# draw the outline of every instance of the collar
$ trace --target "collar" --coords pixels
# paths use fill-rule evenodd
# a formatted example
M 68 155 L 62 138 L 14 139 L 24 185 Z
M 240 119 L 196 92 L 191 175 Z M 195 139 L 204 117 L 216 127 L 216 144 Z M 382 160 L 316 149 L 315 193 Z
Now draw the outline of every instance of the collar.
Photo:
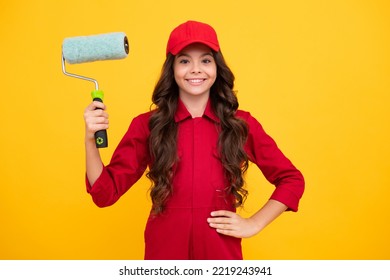
M 175 122 L 179 122 L 191 117 L 191 115 L 179 97 L 178 100 L 178 104 L 177 109 L 175 115 Z M 213 121 L 217 123 L 220 123 L 220 121 L 213 111 L 211 104 L 210 98 L 209 97 L 203 116 L 201 117 L 206 117 Z

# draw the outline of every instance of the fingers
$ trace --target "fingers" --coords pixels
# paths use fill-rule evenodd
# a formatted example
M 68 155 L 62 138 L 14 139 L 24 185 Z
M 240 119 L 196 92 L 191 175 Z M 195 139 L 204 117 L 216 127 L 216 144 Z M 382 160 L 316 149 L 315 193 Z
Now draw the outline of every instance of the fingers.
M 109 126 L 108 115 L 105 111 L 106 107 L 102 102 L 95 101 L 90 104 L 87 107 L 84 112 L 84 116 L 86 131 L 86 137 L 89 139 L 93 139 L 96 131 L 108 129 Z
M 211 217 L 207 219 L 210 227 L 215 229 L 219 233 L 221 234 L 238 238 L 243 238 L 252 236 L 257 233 L 255 227 L 250 219 L 244 218 L 234 212 L 223 210 L 218 210 L 220 211 L 215 211 L 211 213 Z
M 106 110 L 106 107 L 104 103 L 97 101 L 92 101 L 94 102 L 90 103 L 86 109 L 87 110 L 92 111 L 98 109 Z
M 223 229 L 217 228 L 216 231 L 221 234 L 234 237 L 241 238 L 241 235 L 240 237 L 237 233 L 236 235 L 236 231 L 229 229 Z
M 210 223 L 217 224 L 230 224 L 234 223 L 235 219 L 239 217 L 236 213 L 230 211 L 224 210 L 220 210 L 218 211 L 214 211 L 209 214 L 213 217 L 212 218 L 208 218 L 208 222 Z
M 235 213 L 230 211 L 222 210 L 218 210 L 220 211 L 215 211 L 211 213 L 212 218 L 208 218 L 207 221 L 208 222 L 210 227 L 215 228 L 218 232 L 223 234 L 228 235 L 234 236 L 237 229 L 237 226 L 239 222 L 239 218 L 241 218 Z
M 225 235 L 234 236 L 238 237 L 237 232 L 237 228 L 235 224 L 231 223 L 230 219 L 228 218 L 216 218 L 212 219 L 210 218 L 208 219 L 209 225 L 210 227 L 214 228 L 217 232 Z
M 217 210 L 219 211 L 215 211 L 211 212 L 211 216 L 214 217 L 233 217 L 238 214 L 233 212 L 225 210 Z

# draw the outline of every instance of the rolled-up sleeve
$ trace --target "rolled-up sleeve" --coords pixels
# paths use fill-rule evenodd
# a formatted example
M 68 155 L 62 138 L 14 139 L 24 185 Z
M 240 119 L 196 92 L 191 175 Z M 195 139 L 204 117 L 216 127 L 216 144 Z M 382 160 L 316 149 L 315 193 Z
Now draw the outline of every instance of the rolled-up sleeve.
M 302 174 L 282 152 L 278 147 L 274 140 L 265 132 L 261 124 L 247 112 L 240 111 L 240 116 L 248 123 L 249 133 L 245 149 L 250 160 L 257 165 L 267 180 L 276 187 L 270 198 L 278 201 L 286 205 L 290 211 L 298 211 L 299 202 L 303 194 L 305 185 L 304 178 Z
M 149 154 L 148 141 L 149 133 L 148 126 L 149 114 L 147 113 L 134 118 L 127 131 L 115 150 L 110 162 L 107 166 L 103 166 L 103 171 L 95 183 L 91 186 L 87 178 L 86 179 L 86 187 L 87 191 L 92 197 L 95 204 L 100 207 L 105 207 L 113 204 L 137 182 L 144 173 L 149 163 Z

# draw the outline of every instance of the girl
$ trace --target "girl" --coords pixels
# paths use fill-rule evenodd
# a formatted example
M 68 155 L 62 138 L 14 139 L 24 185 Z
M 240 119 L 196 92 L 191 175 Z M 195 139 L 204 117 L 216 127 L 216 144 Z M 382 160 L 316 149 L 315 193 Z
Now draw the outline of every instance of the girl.
M 109 164 L 104 167 L 94 140 L 94 132 L 108 128 L 108 117 L 103 103 L 94 102 L 87 107 L 84 114 L 86 126 L 86 156 L 87 190 L 98 207 L 112 206 L 141 176 L 148 167 L 147 177 L 153 182 L 150 191 L 152 207 L 145 231 L 145 259 L 242 259 L 241 238 L 254 236 L 286 210 L 296 211 L 304 189 L 304 177 L 283 154 L 271 137 L 267 135 L 258 121 L 247 112 L 238 110 L 238 103 L 234 90 L 234 76 L 224 61 L 216 34 L 212 27 L 201 22 L 188 21 L 175 28 L 170 35 L 166 51 L 166 60 L 152 96 L 152 100 L 156 108 L 133 119 L 131 125 L 116 149 Z M 244 185 L 243 175 L 247 169 L 249 160 L 260 168 L 264 175 L 276 188 L 268 202 L 250 218 L 241 218 L 234 210 L 243 204 L 247 195 Z

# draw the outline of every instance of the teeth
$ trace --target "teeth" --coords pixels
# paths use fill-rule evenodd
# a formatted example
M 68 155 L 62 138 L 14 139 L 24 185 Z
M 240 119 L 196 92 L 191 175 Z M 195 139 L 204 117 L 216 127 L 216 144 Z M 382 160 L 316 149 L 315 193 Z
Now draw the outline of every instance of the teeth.
M 189 79 L 188 81 L 192 83 L 200 83 L 204 80 L 202 79 Z

